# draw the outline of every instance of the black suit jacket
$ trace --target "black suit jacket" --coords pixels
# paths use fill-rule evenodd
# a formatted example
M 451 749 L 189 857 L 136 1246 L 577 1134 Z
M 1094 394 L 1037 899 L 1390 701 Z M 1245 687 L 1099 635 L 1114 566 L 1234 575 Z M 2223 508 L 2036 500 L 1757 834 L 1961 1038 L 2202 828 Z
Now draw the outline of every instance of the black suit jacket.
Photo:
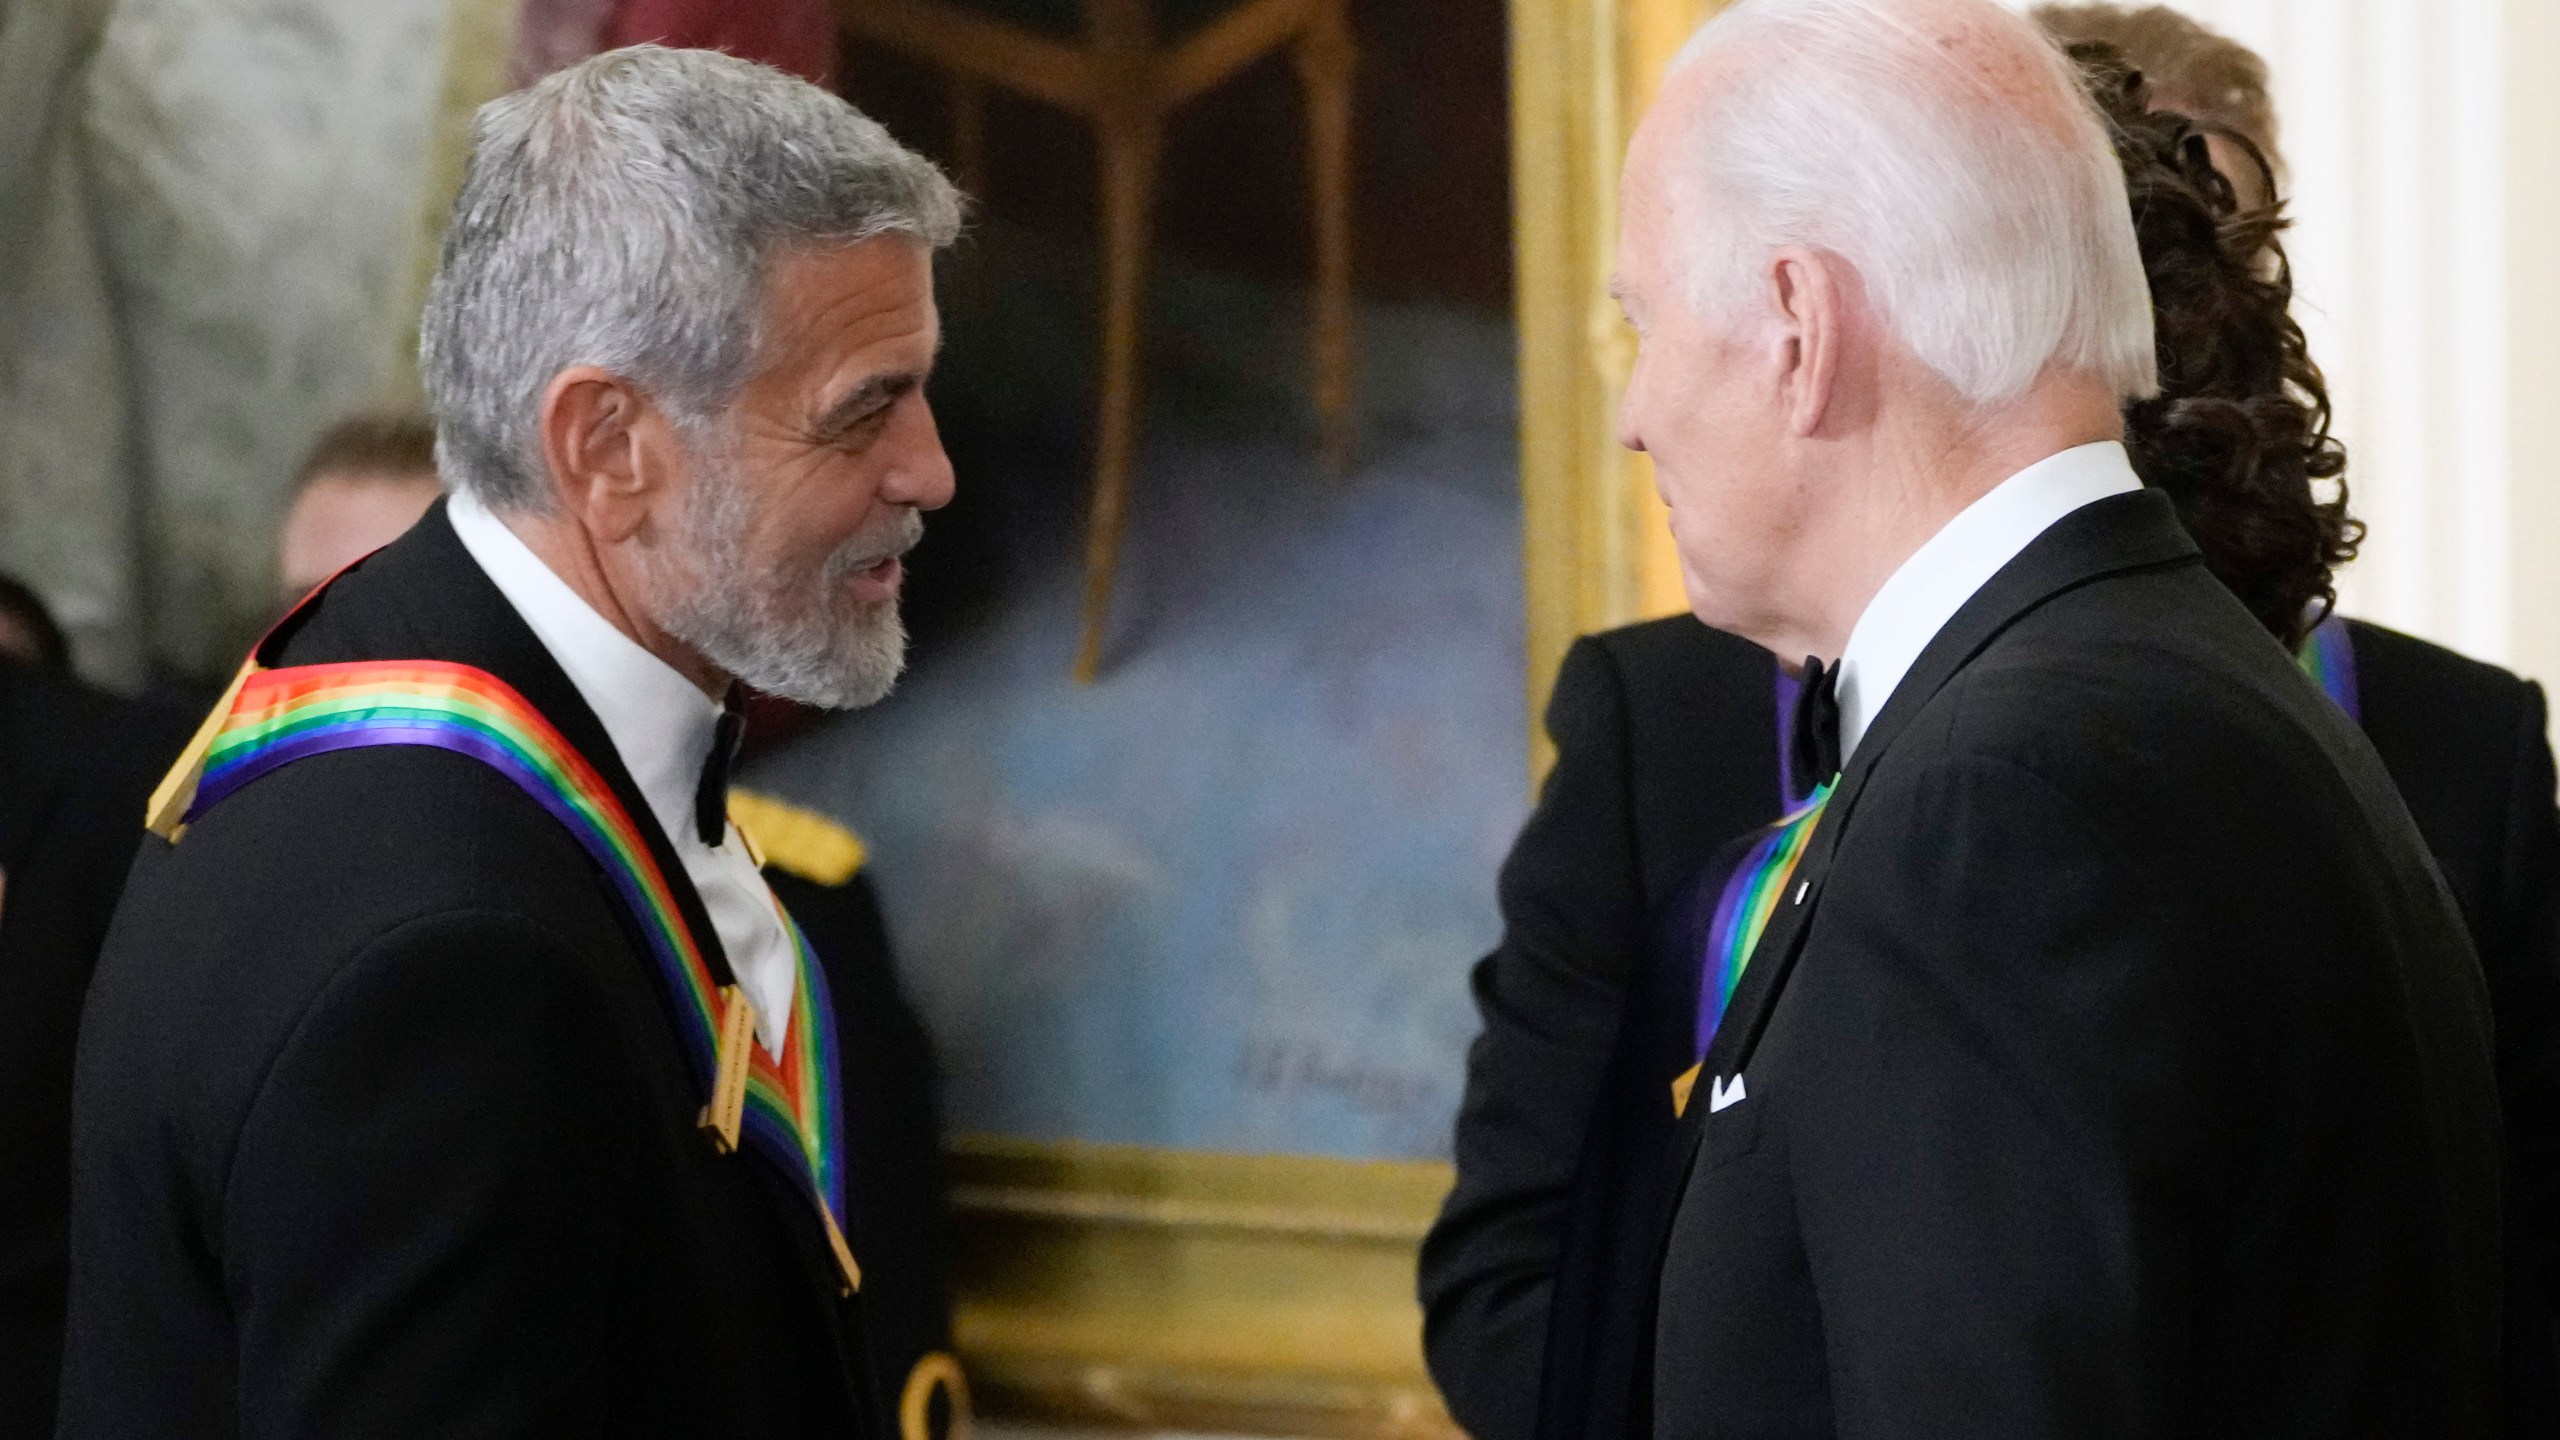
M 2378 757 L 2206 571 L 2163 496 L 2143 491 L 2066 516 L 1995 577 L 1930 644 L 1860 743 L 1710 1047 L 1679 1141 L 1688 1169 L 1664 1257 L 1653 1367 L 1658 1436 L 2467 1436 L 2493 1432 L 2499 1313 L 2498 1127 L 2486 997 L 2461 918 Z
M 1554 1281 L 1578 1162 L 1615 1042 L 1628 979 L 1652 914 L 1726 841 L 1775 817 L 1780 806 L 1772 657 L 1755 645 L 1680 617 L 1582 638 L 1568 651 L 1546 714 L 1559 758 L 1501 873 L 1502 945 L 1475 967 L 1471 984 L 1484 1027 L 1469 1051 L 1467 1081 L 1455 1130 L 1456 1184 L 1422 1249 L 1419 1273 L 1428 1364 L 1455 1418 L 1478 1440 L 1525 1440 L 1535 1430 Z M 1606 1311 L 1578 1315 L 1570 1329 L 1602 1322 Z
M 703 1101 L 635 924 L 571 836 L 501 774 L 472 759 L 429 748 L 332 752 L 286 766 L 219 804 L 173 845 L 146 840 L 101 960 L 82 1026 L 73 1105 L 74 1186 L 63 1436 L 865 1435 L 882 1408 L 866 1365 L 861 1301 L 840 1297 L 823 1232 L 802 1192 L 752 1153 L 718 1155 L 695 1123 Z M 418 657 L 478 665 L 514 686 L 595 765 L 633 814 L 717 971 L 717 935 L 599 723 L 529 629 L 463 550 L 439 507 L 404 538 L 347 573 L 278 639 L 278 664 Z M 900 1243 L 868 1230 L 857 1210 L 850 1238 L 858 1256 Z M 858 994 L 858 980 L 830 964 L 830 985 Z
M 69 1098 L 80 1004 L 141 831 L 140 819 L 151 788 L 184 743 L 189 725 L 178 715 L 107 696 L 57 672 L 0 663 L 0 979 L 0 1143 L 0 1440 L 52 1436 L 61 1343 L 69 1182 Z
M 1639 1354 L 1650 1354 L 1650 1313 L 1627 1313 L 1629 1287 L 1651 1293 L 1654 1263 L 1611 1253 L 1608 1226 L 1667 1222 L 1667 1200 L 1648 1204 L 1623 1169 L 1667 1123 L 1663 1063 L 1634 1031 L 1680 1050 L 1694 996 L 1626 994 L 1630 957 L 1657 945 L 1685 882 L 1723 843 L 1777 815 L 1773 659 L 1759 649 L 1678 616 L 1583 639 L 1561 671 L 1548 714 L 1560 759 L 1504 873 L 1504 944 L 1478 966 L 1475 984 L 1484 1019 L 1457 1132 L 1459 1185 L 1426 1246 L 1422 1277 L 1432 1369 L 1455 1414 L 1483 1440 L 1530 1436 L 1544 1402 L 1549 1436 L 1644 1434 L 1650 1415 L 1629 1414 Z M 2403 791 L 2480 939 L 2498 1021 L 2501 1081 L 2511 1113 L 2552 1113 L 2560 1029 L 2552 998 L 2560 968 L 2560 866 L 2540 692 L 2526 681 L 2377 627 L 2353 624 L 2367 731 Z M 2519 1308 L 2508 1349 L 2516 1435 L 2551 1433 L 2547 1368 L 2553 1289 L 2510 1283 Z M 2549 1198 L 2548 1124 L 2512 1135 L 2515 1228 L 2533 1232 L 2511 1250 L 2521 1269 L 2560 1232 Z M 1559 1288 L 1556 1269 L 1570 1232 L 1576 1255 Z M 1617 1109 L 1593 1126 L 1594 1094 Z
M 2519 1440 L 2560 1434 L 2560 817 L 2544 696 L 2539 686 L 2504 670 L 2382 627 L 2350 621 L 2362 727 L 2391 774 L 2464 914 L 2480 959 L 2495 1023 L 2497 1072 L 2504 1119 L 2506 1212 L 2505 1432 Z

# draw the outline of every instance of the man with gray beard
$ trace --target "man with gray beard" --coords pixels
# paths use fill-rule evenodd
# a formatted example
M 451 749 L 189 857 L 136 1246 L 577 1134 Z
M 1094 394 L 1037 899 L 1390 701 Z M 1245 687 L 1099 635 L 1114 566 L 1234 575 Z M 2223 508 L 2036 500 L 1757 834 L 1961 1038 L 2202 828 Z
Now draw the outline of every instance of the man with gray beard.
M 402 539 L 339 576 L 267 636 L 152 802 L 148 837 L 90 992 L 75 1083 L 71 1294 L 62 1435 L 780 1435 L 888 1433 L 897 1398 L 865 1362 L 862 1260 L 922 1241 L 879 1229 L 849 1176 L 834 994 L 847 976 L 802 940 L 725 811 L 741 684 L 831 708 L 879 700 L 902 665 L 901 560 L 953 482 L 923 391 L 938 345 L 931 256 L 957 232 L 960 198 L 937 171 L 833 95 L 729 56 L 643 47 L 604 54 L 485 107 L 421 330 L 447 498 Z

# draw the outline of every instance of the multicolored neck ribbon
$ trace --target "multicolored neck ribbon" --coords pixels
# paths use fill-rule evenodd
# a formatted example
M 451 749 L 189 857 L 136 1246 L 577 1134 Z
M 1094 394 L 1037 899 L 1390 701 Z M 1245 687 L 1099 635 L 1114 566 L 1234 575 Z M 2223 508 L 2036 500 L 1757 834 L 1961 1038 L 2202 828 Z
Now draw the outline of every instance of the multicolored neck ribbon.
M 1835 775 L 1816 787 L 1804 803 L 1753 838 L 1723 886 L 1703 943 L 1696 1029 L 1696 1057 L 1703 1059 L 1750 961 L 1752 953 L 1781 901 L 1839 778 Z
M 1788 757 L 1793 709 L 1800 697 L 1801 682 L 1780 668 L 1775 685 L 1780 791 L 1796 808 L 1753 838 L 1723 885 L 1700 952 L 1700 980 L 1695 1037 L 1695 1058 L 1702 1063 L 1761 936 L 1782 898 L 1839 777 L 1834 777 L 1800 796 Z M 2332 613 L 2311 631 L 2297 654 L 2297 663 L 2352 720 L 2361 723 L 2360 693 L 2351 635 L 2345 618 Z M 1672 1083 L 1675 1110 L 1683 1110 L 1699 1069 L 1695 1065 Z
M 2306 637 L 2297 655 L 2297 663 L 2354 722 L 2361 723 L 2360 695 L 2355 656 L 2348 624 L 2344 617 L 2332 612 Z
M 799 981 L 780 1059 L 754 1042 L 753 1007 L 736 985 L 719 985 L 654 854 L 621 799 L 555 726 L 506 683 L 475 667 L 436 661 L 361 662 L 264 669 L 252 660 L 153 799 L 149 827 L 174 842 L 204 813 L 268 773 L 308 756 L 372 746 L 425 746 L 468 756 L 502 773 L 566 828 L 598 868 L 637 924 L 675 1007 L 683 1049 L 708 1098 L 700 1120 L 721 1150 L 755 1149 L 809 1194 L 849 1293 L 860 1288 L 860 1272 L 844 1233 L 844 1141 L 837 1037 L 825 974 L 786 911 L 781 915 L 793 939 Z

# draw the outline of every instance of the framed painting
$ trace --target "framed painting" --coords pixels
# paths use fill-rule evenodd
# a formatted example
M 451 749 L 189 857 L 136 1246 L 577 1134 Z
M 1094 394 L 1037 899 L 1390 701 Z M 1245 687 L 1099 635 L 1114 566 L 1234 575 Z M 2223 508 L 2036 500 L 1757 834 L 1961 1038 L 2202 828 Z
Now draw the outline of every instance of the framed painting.
M 905 711 L 831 730 L 786 760 L 778 785 L 854 822 L 883 858 L 881 880 L 914 988 L 946 1054 L 962 1350 L 982 1409 L 1050 1418 L 1311 1435 L 1423 1436 L 1455 1433 L 1422 1367 L 1413 1256 L 1450 1179 L 1444 1155 L 1473 1018 L 1463 972 L 1496 935 L 1491 878 L 1545 760 L 1534 715 L 1573 635 L 1679 607 L 1678 577 L 1643 460 L 1615 447 L 1612 416 L 1631 353 L 1607 287 L 1622 144 L 1661 67 L 1703 13 L 1696 0 L 1514 0 L 1507 15 L 1509 314 L 1471 325 L 1422 303 L 1363 306 L 1359 466 L 1293 497 L 1287 459 L 1183 447 L 1181 411 L 1198 401 L 1226 444 L 1264 422 L 1199 395 L 1204 357 L 1150 351 L 1154 392 L 1118 580 L 1135 618 L 1105 631 L 1098 684 L 1063 678 L 1080 610 L 1073 565 L 1043 573 L 1018 539 L 984 542 L 979 570 L 1018 576 L 1022 605 L 979 614 L 959 661 L 933 660 L 926 634 Z M 1077 293 L 1056 306 L 1002 279 L 974 292 L 965 253 L 944 288 L 954 364 L 1015 395 L 1062 373 L 1033 335 L 1078 332 L 1107 298 Z M 1302 307 L 1263 312 L 1167 258 L 1154 279 L 1155 325 L 1216 349 L 1275 357 L 1248 381 L 1271 399 L 1298 384 Z M 913 123 L 952 125 L 999 218 L 1037 205 L 970 132 L 1003 134 L 1008 112 L 966 92 Z M 1083 450 L 1009 497 L 1035 528 L 1077 530 Z M 1091 261 L 993 222 L 980 270 L 1060 274 Z M 964 394 L 945 411 L 963 482 L 1035 459 L 968 453 L 991 410 Z M 1350 9 L 1368 65 L 1393 66 L 1398 37 L 1385 6 Z M 1158 198 L 1173 241 L 1209 180 L 1180 181 L 1178 155 Z M 1242 476 L 1258 496 L 1242 510 L 1210 497 Z M 1454 393 L 1428 397 L 1407 358 Z M 1192 474 L 1179 495 L 1147 474 Z M 1274 455 L 1306 438 L 1282 422 Z M 1470 479 L 1435 489 L 1431 465 Z

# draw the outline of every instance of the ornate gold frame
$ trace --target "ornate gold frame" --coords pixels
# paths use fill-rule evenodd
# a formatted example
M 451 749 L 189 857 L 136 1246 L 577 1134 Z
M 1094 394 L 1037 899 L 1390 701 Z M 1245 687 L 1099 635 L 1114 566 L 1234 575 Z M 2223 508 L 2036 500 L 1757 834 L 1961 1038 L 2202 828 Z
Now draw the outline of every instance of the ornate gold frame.
M 954 1143 L 950 1157 L 958 1240 L 958 1339 L 973 1392 L 989 1411 L 1105 1425 L 1402 1440 L 1461 1440 L 1423 1370 L 1414 1279 L 1415 1250 L 1451 1180 L 1447 1165 L 1178 1151 L 969 1137 Z
M 1515 282 L 1519 359 L 1528 701 L 1533 775 L 1542 775 L 1553 757 L 1539 717 L 1558 664 L 1577 635 L 1686 608 L 1679 572 L 1648 461 L 1615 443 L 1615 409 L 1633 358 L 1633 339 L 1607 289 L 1616 247 L 1617 180 L 1625 144 L 1669 61 L 1702 19 L 1730 0 L 1511 0 Z

